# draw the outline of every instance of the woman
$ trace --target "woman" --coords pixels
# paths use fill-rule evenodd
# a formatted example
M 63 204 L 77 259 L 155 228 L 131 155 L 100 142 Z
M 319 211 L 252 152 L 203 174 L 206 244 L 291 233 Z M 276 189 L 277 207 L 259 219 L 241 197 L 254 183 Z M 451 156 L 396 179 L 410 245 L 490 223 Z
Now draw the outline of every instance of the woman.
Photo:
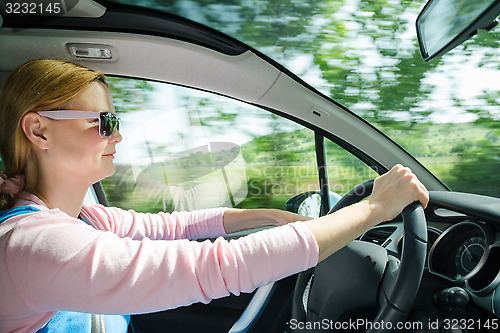
M 113 174 L 115 147 L 121 140 L 111 96 L 102 74 L 69 62 L 45 59 L 31 61 L 17 68 L 6 81 L 0 97 L 0 149 L 6 170 L 0 179 L 0 209 L 6 217 L 0 225 L 0 287 L 3 293 L 0 308 L 0 332 L 34 332 L 63 324 L 54 321 L 62 310 L 82 313 L 125 314 L 152 312 L 248 291 L 311 267 L 341 248 L 374 225 L 393 218 L 412 201 L 419 201 L 425 206 L 428 201 L 428 192 L 410 170 L 399 165 L 386 174 L 376 179 L 372 195 L 366 200 L 325 217 L 312 220 L 287 212 L 275 210 L 244 210 L 219 208 L 192 212 L 165 214 L 144 214 L 96 205 L 84 205 L 83 201 L 89 185 Z M 263 231 L 229 242 L 220 237 L 214 242 L 192 242 L 187 239 L 210 237 L 265 225 L 280 225 L 280 227 Z M 28 207 L 28 211 L 16 212 L 17 207 Z

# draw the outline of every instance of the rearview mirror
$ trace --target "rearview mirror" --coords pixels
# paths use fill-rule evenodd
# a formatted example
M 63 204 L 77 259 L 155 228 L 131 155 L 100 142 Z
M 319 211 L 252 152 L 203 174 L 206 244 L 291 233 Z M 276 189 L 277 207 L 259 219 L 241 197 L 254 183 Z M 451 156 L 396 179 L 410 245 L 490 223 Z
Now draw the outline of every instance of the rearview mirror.
M 483 29 L 490 30 L 497 24 L 496 18 L 500 13 L 500 0 L 429 0 L 419 15 L 416 22 L 417 32 L 420 48 L 423 57 L 426 61 L 445 53 L 469 39 L 476 34 L 478 29 Z

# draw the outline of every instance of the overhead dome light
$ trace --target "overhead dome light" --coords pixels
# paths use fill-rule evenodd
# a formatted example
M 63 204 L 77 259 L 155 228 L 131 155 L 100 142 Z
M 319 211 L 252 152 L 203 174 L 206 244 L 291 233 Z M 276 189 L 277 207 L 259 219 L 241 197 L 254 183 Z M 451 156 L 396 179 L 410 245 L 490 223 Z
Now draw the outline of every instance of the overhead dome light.
M 74 57 L 78 58 L 93 59 L 97 59 L 110 60 L 116 58 L 112 55 L 114 54 L 112 47 L 108 45 L 95 44 L 73 43 L 69 43 L 67 46 L 69 53 Z

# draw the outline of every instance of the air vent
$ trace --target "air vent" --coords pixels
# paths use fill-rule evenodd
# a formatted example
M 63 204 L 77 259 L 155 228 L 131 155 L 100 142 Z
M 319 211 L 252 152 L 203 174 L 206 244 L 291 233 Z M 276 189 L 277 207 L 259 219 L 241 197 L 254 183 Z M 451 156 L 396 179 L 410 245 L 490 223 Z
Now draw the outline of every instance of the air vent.
M 362 242 L 363 241 L 374 243 L 381 246 L 385 246 L 389 243 L 388 242 L 386 243 L 389 237 L 393 234 L 396 229 L 396 227 L 381 227 L 377 228 L 374 228 L 366 232 L 361 238 Z

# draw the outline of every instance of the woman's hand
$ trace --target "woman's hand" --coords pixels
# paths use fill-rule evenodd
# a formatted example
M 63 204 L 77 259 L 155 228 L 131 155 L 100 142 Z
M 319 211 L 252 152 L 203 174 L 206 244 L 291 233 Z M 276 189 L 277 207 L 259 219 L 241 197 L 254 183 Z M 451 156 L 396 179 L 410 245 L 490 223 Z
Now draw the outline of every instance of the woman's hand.
M 367 200 L 373 205 L 375 209 L 379 210 L 381 215 L 381 222 L 391 220 L 397 216 L 404 208 L 415 201 L 419 201 L 425 209 L 429 200 L 429 193 L 425 187 L 409 169 L 397 164 L 390 171 L 375 179 L 372 194 Z

